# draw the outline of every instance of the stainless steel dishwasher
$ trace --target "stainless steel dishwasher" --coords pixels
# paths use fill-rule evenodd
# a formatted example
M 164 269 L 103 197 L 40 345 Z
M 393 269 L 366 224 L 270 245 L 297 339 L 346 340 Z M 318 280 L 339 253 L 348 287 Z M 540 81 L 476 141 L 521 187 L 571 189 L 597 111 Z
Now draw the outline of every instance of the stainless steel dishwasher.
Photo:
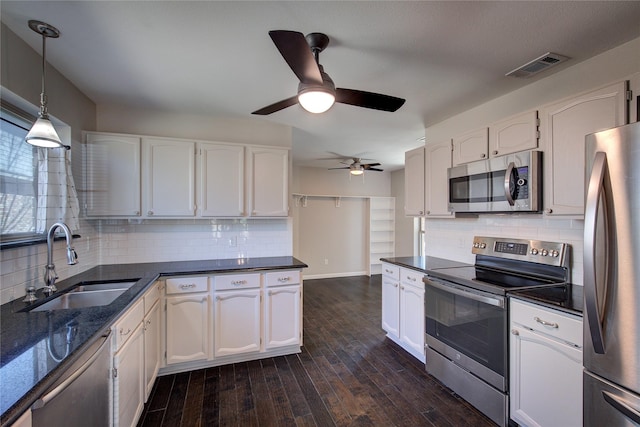
M 107 427 L 110 422 L 110 389 L 109 385 L 110 375 L 110 330 L 95 343 L 67 370 L 65 374 L 48 389 L 32 406 L 32 427 L 49 426 L 63 426 L 74 427 L 78 426 Z

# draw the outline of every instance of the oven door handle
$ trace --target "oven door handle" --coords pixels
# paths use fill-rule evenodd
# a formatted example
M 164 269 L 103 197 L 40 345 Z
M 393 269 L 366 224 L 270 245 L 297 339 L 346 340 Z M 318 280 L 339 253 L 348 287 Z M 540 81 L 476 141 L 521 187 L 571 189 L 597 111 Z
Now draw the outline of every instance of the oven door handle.
M 427 279 L 426 282 L 428 285 L 446 292 L 465 297 L 473 300 L 479 302 L 503 308 L 505 307 L 505 303 L 503 298 L 495 297 L 488 296 L 474 292 L 469 290 L 465 290 L 455 287 L 444 284 Z

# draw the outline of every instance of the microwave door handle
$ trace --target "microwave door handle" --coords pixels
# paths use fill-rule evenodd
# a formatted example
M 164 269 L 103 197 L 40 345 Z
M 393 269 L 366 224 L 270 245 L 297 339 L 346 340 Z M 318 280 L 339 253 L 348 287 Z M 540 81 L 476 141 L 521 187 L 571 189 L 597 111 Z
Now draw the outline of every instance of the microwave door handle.
M 510 162 L 505 173 L 504 184 L 504 190 L 506 199 L 510 206 L 514 206 L 515 203 L 511 191 L 511 178 L 513 170 L 515 167 L 515 162 Z
M 590 334 L 595 352 L 601 354 L 605 353 L 603 334 L 601 320 L 601 315 L 598 304 L 596 256 L 597 245 L 596 237 L 598 221 L 607 218 L 598 218 L 599 205 L 602 199 L 605 178 L 607 173 L 607 160 L 605 152 L 596 152 L 591 174 L 589 181 L 585 209 L 584 238 L 584 284 L 585 306 Z

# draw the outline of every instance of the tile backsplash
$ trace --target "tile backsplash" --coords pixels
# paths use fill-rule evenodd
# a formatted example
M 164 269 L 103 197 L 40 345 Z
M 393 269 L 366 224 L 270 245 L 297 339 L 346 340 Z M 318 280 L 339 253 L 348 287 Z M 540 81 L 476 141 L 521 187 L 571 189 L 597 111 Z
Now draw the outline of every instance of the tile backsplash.
M 426 221 L 426 255 L 450 259 L 462 262 L 473 263 L 475 258 L 471 251 L 473 236 L 494 236 L 567 243 L 571 245 L 571 276 L 572 282 L 579 285 L 583 285 L 583 237 L 584 221 L 575 219 L 542 218 L 538 215 L 488 215 L 475 218 L 436 219 Z
M 80 238 L 73 241 L 78 257 L 78 264 L 72 266 L 66 265 L 65 240 L 54 242 L 54 262 L 60 281 L 100 264 L 116 264 L 211 259 L 241 258 L 292 255 L 292 221 L 288 218 L 278 219 L 146 220 L 98 220 L 84 221 L 81 225 Z M 25 294 L 26 287 L 33 283 L 38 289 L 43 286 L 44 267 L 47 261 L 47 249 L 45 243 L 0 251 L 0 305 Z

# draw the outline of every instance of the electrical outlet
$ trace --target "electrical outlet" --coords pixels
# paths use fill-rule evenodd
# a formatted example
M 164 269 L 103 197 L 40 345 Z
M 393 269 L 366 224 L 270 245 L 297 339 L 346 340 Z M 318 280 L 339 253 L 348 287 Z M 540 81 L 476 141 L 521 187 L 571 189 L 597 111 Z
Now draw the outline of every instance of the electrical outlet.
M 329 261 L 329 260 L 325 258 L 324 260 L 324 264 L 327 265 L 328 265 Z

